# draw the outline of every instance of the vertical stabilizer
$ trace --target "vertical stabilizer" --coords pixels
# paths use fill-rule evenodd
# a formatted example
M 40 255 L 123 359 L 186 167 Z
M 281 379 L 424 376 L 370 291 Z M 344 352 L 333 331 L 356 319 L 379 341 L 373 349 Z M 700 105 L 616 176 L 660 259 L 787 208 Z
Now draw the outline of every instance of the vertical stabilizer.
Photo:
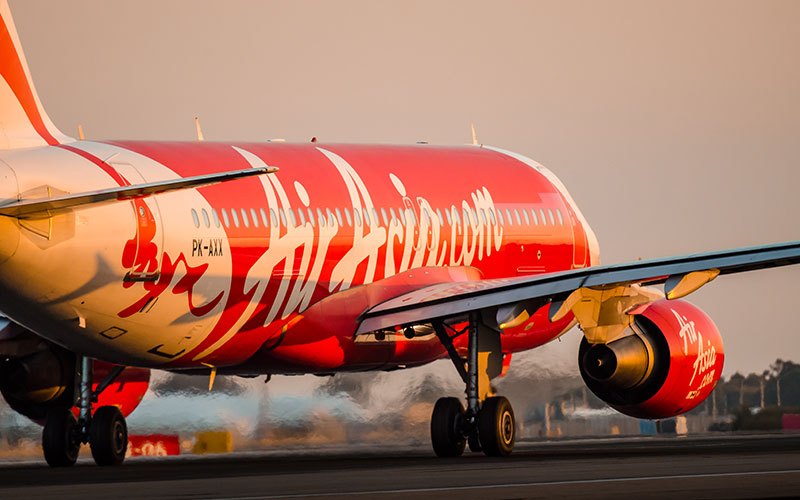
M 53 145 L 74 140 L 61 133 L 53 124 L 42 107 L 34 87 L 11 15 L 7 0 L 0 0 L 0 77 L 0 140 L 0 149 L 5 149 Z

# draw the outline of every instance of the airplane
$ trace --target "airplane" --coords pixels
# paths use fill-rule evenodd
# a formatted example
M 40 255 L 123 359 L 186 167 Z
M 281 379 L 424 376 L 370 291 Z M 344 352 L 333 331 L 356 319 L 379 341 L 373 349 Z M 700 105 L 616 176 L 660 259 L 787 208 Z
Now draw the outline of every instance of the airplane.
M 692 410 L 710 394 L 720 377 L 725 356 L 721 335 L 709 316 L 683 298 L 721 275 L 800 263 L 800 241 L 601 266 L 597 238 L 563 183 L 546 167 L 522 155 L 482 144 L 448 147 L 427 145 L 391 146 L 277 142 L 221 143 L 197 142 L 91 141 L 69 137 L 54 127 L 37 96 L 6 0 L 0 0 L 0 306 L 0 390 L 11 408 L 43 425 L 42 445 L 45 462 L 54 467 L 74 465 L 81 446 L 88 443 L 95 462 L 102 466 L 122 464 L 128 443 L 126 420 L 147 390 L 151 369 L 214 377 L 220 375 L 334 374 L 341 372 L 405 369 L 448 358 L 465 385 L 465 400 L 442 396 L 433 407 L 430 438 L 436 456 L 461 456 L 465 449 L 505 457 L 513 451 L 517 430 L 511 402 L 494 392 L 492 380 L 508 371 L 513 354 L 545 345 L 578 325 L 583 337 L 578 354 L 580 374 L 590 390 L 617 411 L 639 418 L 666 418 Z

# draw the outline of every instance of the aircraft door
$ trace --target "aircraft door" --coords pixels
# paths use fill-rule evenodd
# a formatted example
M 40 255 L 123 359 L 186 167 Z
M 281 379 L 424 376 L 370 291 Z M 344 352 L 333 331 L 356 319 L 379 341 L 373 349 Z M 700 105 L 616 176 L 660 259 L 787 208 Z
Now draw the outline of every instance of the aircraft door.
M 163 227 L 157 201 L 154 196 L 144 198 L 137 198 L 130 201 L 136 221 L 136 233 L 130 240 L 126 241 L 121 262 L 128 270 L 124 281 L 155 281 L 159 277 L 163 245 Z M 131 185 L 147 183 L 142 175 L 133 165 L 121 163 L 112 163 L 111 166 Z
M 573 268 L 581 268 L 586 266 L 586 261 L 587 247 L 588 245 L 586 233 L 582 225 L 569 205 L 565 205 L 566 211 L 567 211 L 573 234 Z

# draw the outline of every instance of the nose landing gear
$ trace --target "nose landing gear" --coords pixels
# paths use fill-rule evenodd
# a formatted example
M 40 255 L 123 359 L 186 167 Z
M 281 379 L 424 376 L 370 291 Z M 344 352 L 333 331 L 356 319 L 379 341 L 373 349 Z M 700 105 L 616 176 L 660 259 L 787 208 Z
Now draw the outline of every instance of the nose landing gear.
M 453 344 L 453 339 L 466 332 L 462 331 L 450 336 L 444 327 L 452 328 L 440 321 L 434 324 L 434 329 L 466 385 L 467 403 L 466 411 L 457 398 L 441 398 L 435 404 L 431 419 L 431 437 L 434 450 L 438 457 L 461 456 L 468 441 L 471 452 L 483 451 L 487 456 L 508 456 L 512 452 L 516 437 L 516 428 L 513 410 L 508 400 L 501 396 L 490 396 L 489 380 L 500 374 L 502 363 L 500 333 L 488 327 L 481 322 L 479 313 L 473 311 L 469 316 L 468 358 L 464 360 L 458 354 Z
M 48 413 L 42 436 L 42 445 L 46 461 L 52 467 L 67 467 L 75 464 L 81 444 L 90 444 L 92 455 L 97 465 L 120 465 L 124 460 L 128 444 L 127 429 L 124 417 L 116 406 L 102 406 L 92 414 L 92 404 L 100 393 L 113 382 L 125 368 L 120 366 L 111 371 L 92 393 L 92 358 L 82 357 L 80 379 L 79 417 L 77 420 L 70 408 L 55 408 Z

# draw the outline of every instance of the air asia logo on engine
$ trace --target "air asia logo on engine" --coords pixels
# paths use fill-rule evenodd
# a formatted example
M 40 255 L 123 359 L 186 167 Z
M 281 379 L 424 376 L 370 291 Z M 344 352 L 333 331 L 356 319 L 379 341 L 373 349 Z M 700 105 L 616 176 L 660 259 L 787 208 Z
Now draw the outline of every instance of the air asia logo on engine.
M 698 375 L 703 377 L 698 387 L 688 393 L 687 399 L 692 399 L 698 396 L 703 388 L 714 382 L 715 370 L 707 371 L 716 365 L 716 350 L 709 339 L 704 346 L 702 333 L 697 331 L 695 326 L 695 322 L 681 315 L 673 309 L 671 310 L 680 325 L 679 336 L 683 341 L 683 352 L 685 356 L 689 356 L 689 347 L 696 345 L 697 351 L 696 358 L 693 364 L 694 371 L 689 383 L 690 388 Z

